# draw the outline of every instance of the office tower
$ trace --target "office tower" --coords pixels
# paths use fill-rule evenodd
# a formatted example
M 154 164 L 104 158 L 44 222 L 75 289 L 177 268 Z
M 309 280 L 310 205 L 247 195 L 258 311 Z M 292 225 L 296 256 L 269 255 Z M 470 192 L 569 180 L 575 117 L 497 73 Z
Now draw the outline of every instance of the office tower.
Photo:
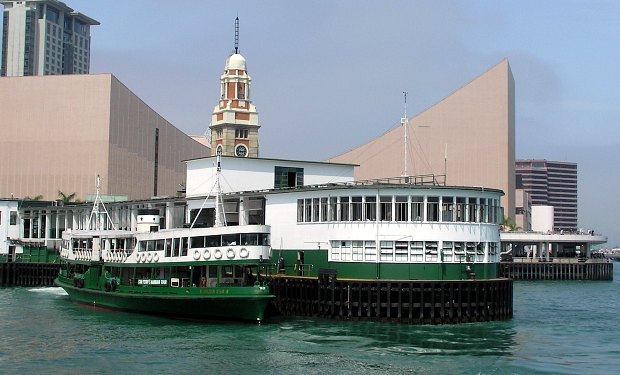
M 525 190 L 531 196 L 531 205 L 548 205 L 554 207 L 554 230 L 573 231 L 577 229 L 577 163 L 537 160 L 531 160 L 517 160 L 515 169 L 516 177 L 516 188 Z
M 55 0 L 34 0 L 28 1 L 0 0 L 0 4 L 4 5 L 2 39 L 2 61 L 0 69 L 0 76 L 22 76 L 45 75 L 74 74 L 88 74 L 90 66 L 90 48 L 91 44 L 90 27 L 94 25 L 100 25 L 97 21 L 75 11 L 62 2 Z

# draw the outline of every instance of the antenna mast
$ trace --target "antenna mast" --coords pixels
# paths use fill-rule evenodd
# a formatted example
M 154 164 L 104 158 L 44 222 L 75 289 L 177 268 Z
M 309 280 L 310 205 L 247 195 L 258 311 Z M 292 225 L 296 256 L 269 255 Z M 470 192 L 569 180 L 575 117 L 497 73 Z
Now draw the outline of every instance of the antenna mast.
M 238 54 L 239 41 L 239 17 L 237 16 L 235 20 L 235 48 L 234 53 L 237 54 Z
M 404 96 L 404 116 L 401 120 L 401 124 L 404 128 L 404 141 L 403 145 L 404 149 L 404 168 L 402 177 L 408 177 L 407 165 L 408 159 L 408 155 L 407 151 L 408 147 L 408 128 L 407 105 L 407 92 L 403 92 Z

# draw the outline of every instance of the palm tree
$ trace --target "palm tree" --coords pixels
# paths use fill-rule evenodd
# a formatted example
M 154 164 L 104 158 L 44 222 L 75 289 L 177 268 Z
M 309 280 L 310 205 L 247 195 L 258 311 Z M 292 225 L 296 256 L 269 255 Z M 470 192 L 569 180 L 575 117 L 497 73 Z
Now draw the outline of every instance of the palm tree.
M 507 216 L 504 216 L 503 225 L 502 223 L 501 230 L 504 231 L 517 231 L 521 229 L 523 229 L 516 224 L 516 223 L 511 220 L 513 219 Z
M 24 200 L 26 200 L 39 201 L 43 199 L 43 195 L 38 195 L 34 197 L 30 197 L 28 196 L 24 197 Z
M 59 190 L 58 193 L 59 200 L 63 202 L 71 202 L 76 197 L 76 193 L 75 192 L 67 195 L 63 192 Z

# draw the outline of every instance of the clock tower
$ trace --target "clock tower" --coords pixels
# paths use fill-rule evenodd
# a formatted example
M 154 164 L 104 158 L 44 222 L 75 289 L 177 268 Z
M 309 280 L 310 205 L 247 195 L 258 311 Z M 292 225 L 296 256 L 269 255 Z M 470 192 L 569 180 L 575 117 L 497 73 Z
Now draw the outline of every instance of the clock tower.
M 239 32 L 239 21 L 238 16 L 235 21 L 235 45 L 234 52 L 226 59 L 225 69 L 220 79 L 220 99 L 218 105 L 214 109 L 210 126 L 211 138 L 211 156 L 219 153 L 224 156 L 259 157 L 258 131 L 260 127 L 258 123 L 258 113 L 251 101 L 250 92 L 251 79 L 247 72 L 245 58 L 239 52 L 238 44 Z

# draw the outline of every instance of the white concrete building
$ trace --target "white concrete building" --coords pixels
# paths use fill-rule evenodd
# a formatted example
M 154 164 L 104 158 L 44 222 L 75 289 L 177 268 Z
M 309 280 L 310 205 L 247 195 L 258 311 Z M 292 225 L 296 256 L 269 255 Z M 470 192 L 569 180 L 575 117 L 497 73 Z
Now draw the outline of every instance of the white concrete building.
M 90 48 L 91 44 L 90 27 L 100 23 L 95 20 L 75 11 L 62 2 L 55 0 L 31 0 L 27 1 L 1 0 L 0 3 L 4 6 L 3 19 L 1 76 L 18 76 L 72 74 L 88 74 L 90 66 Z
M 16 253 L 16 246 L 12 244 L 11 239 L 15 239 L 19 238 L 20 222 L 18 212 L 19 201 L 15 199 L 0 199 L 0 255 L 12 255 Z

